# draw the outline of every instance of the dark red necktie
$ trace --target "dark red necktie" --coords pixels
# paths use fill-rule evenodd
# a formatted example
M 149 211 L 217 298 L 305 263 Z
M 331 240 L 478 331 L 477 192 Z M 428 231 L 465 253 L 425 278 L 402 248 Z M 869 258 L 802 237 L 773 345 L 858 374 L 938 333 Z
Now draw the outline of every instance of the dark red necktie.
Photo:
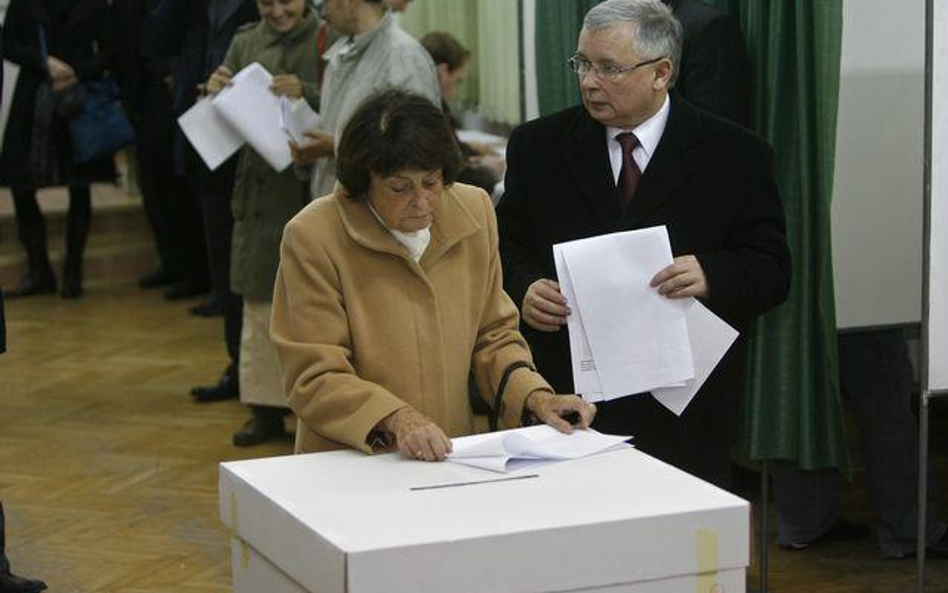
M 634 148 L 639 145 L 639 139 L 631 132 L 624 132 L 617 135 L 616 138 L 620 145 L 622 150 L 622 164 L 618 179 L 618 190 L 623 210 L 627 207 L 635 193 L 638 184 L 641 177 L 641 172 L 632 155 Z

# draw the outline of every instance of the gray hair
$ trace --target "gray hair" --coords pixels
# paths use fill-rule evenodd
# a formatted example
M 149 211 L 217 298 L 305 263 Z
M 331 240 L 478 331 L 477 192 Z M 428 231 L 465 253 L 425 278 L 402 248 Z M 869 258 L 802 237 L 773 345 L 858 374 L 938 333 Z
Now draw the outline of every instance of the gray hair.
M 593 31 L 607 28 L 624 23 L 632 23 L 632 47 L 645 60 L 667 57 L 672 63 L 673 70 L 670 86 L 677 80 L 680 61 L 683 33 L 682 26 L 672 13 L 671 9 L 658 0 L 605 0 L 588 11 L 583 20 L 583 29 Z

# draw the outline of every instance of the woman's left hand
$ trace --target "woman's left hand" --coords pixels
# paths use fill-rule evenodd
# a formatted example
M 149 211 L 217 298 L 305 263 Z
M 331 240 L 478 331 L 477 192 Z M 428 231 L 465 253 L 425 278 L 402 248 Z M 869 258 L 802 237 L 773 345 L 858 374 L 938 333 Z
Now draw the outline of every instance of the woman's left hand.
M 531 393 L 527 398 L 524 406 L 542 422 L 549 425 L 562 433 L 571 434 L 574 427 L 582 429 L 588 428 L 594 419 L 596 412 L 596 406 L 575 395 L 556 395 L 548 391 L 538 390 Z M 574 416 L 579 420 L 572 423 L 565 418 Z
M 275 75 L 272 79 L 270 90 L 277 96 L 286 96 L 295 99 L 303 97 L 302 84 L 299 78 L 294 75 Z
M 381 428 L 395 436 L 396 443 L 403 454 L 410 459 L 429 461 L 442 461 L 452 449 L 451 441 L 437 425 L 427 417 L 410 407 L 406 406 L 389 415 L 380 422 Z

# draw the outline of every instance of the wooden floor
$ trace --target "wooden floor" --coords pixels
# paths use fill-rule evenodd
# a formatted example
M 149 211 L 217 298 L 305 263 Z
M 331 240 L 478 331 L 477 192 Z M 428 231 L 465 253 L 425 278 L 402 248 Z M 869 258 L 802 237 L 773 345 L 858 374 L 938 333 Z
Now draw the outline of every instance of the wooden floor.
M 236 401 L 197 405 L 187 396 L 190 386 L 214 381 L 224 364 L 219 321 L 193 318 L 185 312 L 189 303 L 167 303 L 156 293 L 125 286 L 99 286 L 75 303 L 48 296 L 7 302 L 9 353 L 0 356 L 0 495 L 7 512 L 8 552 L 16 572 L 46 579 L 52 593 L 229 592 L 230 574 L 227 538 L 217 516 L 217 462 L 290 453 L 290 441 L 246 450 L 232 448 L 229 437 L 247 416 Z M 913 591 L 915 564 L 910 561 L 879 561 L 871 539 L 854 545 L 838 545 L 791 553 L 772 547 L 770 589 L 777 592 L 900 593 Z M 856 481 L 843 492 L 843 510 L 848 516 L 872 521 L 871 508 L 857 466 Z M 948 560 L 929 562 L 929 591 L 948 592 Z M 943 456 L 938 465 L 941 483 L 948 488 Z M 748 583 L 757 583 L 754 568 Z

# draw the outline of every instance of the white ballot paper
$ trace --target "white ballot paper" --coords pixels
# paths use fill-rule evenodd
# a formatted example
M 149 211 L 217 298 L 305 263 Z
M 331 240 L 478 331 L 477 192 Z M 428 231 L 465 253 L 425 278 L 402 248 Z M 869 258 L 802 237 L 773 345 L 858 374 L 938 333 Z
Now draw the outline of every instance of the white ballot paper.
M 686 319 L 694 363 L 695 377 L 679 387 L 664 387 L 653 389 L 652 394 L 660 403 L 677 415 L 681 415 L 691 401 L 738 336 L 738 332 L 708 309 L 697 298 L 686 299 Z
M 555 245 L 554 255 L 558 249 L 558 278 L 568 277 L 573 299 L 566 295 L 573 314 L 580 321 L 569 326 L 571 343 L 576 339 L 581 355 L 587 343 L 591 358 L 573 358 L 574 382 L 577 393 L 592 394 L 590 401 L 606 400 L 672 385 L 681 385 L 695 376 L 685 317 L 685 302 L 666 298 L 648 285 L 654 274 L 672 263 L 673 259 L 665 226 L 645 229 L 599 236 Z M 598 383 L 584 384 L 580 380 L 589 380 L 591 369 L 598 378 Z
M 254 62 L 243 69 L 234 76 L 229 85 L 214 98 L 212 103 L 219 113 L 246 141 L 253 149 L 277 171 L 282 171 L 288 167 L 292 161 L 287 137 L 281 126 L 281 116 L 280 99 L 271 91 L 272 75 L 258 63 Z
M 210 98 L 203 98 L 177 119 L 178 123 L 186 137 L 201 157 L 209 169 L 213 171 L 243 146 L 244 142 L 239 133 L 223 118 L 219 115 L 213 106 Z
M 280 99 L 280 124 L 289 139 L 299 145 L 308 142 L 303 132 L 316 129 L 319 121 L 319 116 L 304 99 L 291 99 L 282 95 Z
M 589 345 L 597 338 L 588 336 L 587 318 L 596 316 L 588 307 L 597 306 L 600 313 L 611 314 L 618 308 L 635 308 L 635 302 L 628 299 L 628 291 L 621 289 L 623 297 L 614 297 L 611 305 L 597 301 L 592 305 L 576 294 L 575 275 L 587 282 L 596 273 L 615 276 L 635 275 L 641 286 L 646 286 L 653 275 L 672 261 L 665 227 L 653 228 L 599 237 L 628 241 L 623 235 L 640 232 L 643 241 L 654 242 L 651 250 L 645 249 L 636 262 L 633 258 L 609 262 L 604 255 L 602 268 L 581 259 L 588 268 L 577 274 L 572 271 L 578 264 L 574 257 L 568 265 L 566 254 L 573 244 L 590 240 L 554 245 L 553 252 L 561 291 L 573 310 L 568 319 L 568 327 L 575 389 L 588 401 L 597 402 L 651 390 L 653 396 L 673 413 L 680 415 L 737 338 L 738 332 L 706 308 L 700 301 L 691 298 L 672 301 L 659 295 L 655 289 L 649 287 L 646 292 L 683 310 L 687 336 L 688 352 L 679 351 L 673 355 L 691 362 L 694 376 L 684 381 L 670 380 L 664 384 L 645 389 L 617 391 L 604 388 L 600 375 L 604 363 L 608 369 L 610 361 L 600 362 L 594 354 L 597 350 Z M 657 320 L 653 313 L 644 313 L 653 316 L 642 323 L 630 325 L 646 329 L 621 329 L 626 326 L 616 325 L 616 333 L 658 330 L 648 323 Z M 639 334 L 616 335 L 617 340 L 634 342 Z M 613 248 L 617 260 L 623 258 L 621 250 Z M 636 273 L 635 265 L 647 265 Z M 621 361 L 616 361 L 616 370 L 621 371 Z M 654 339 L 645 339 L 643 344 L 652 344 Z M 609 248 L 610 241 L 603 241 L 604 247 Z M 669 355 L 668 348 L 658 351 Z M 677 314 L 670 317 L 677 322 Z
M 450 462 L 505 473 L 545 463 L 580 458 L 603 452 L 631 446 L 625 442 L 633 437 L 603 434 L 591 429 L 575 430 L 569 436 L 547 425 L 539 425 L 529 427 L 469 436 L 452 439 L 452 452 L 446 457 Z

